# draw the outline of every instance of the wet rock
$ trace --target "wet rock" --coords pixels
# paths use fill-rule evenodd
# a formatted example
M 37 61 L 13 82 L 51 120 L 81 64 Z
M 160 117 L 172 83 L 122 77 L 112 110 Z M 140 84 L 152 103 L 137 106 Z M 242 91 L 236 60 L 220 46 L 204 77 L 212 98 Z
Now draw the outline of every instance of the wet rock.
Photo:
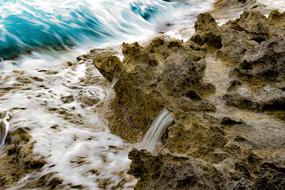
M 196 116 L 195 114 L 189 114 L 179 119 L 177 119 L 175 124 L 169 128 L 168 134 L 168 138 L 165 143 L 168 150 L 173 153 L 178 153 L 178 154 L 191 156 L 195 158 L 199 158 L 213 162 L 217 163 L 222 162 L 225 157 L 226 153 L 223 151 L 221 151 L 227 143 L 228 140 L 225 137 L 225 132 L 223 128 L 219 124 L 217 120 L 213 119 L 206 119 L 207 117 Z
M 284 98 L 285 94 L 282 91 L 278 90 L 278 86 L 283 86 L 284 84 L 285 73 L 284 60 L 284 49 L 285 45 L 283 40 L 285 33 L 284 20 L 285 14 L 277 11 L 270 12 L 269 18 L 260 13 L 253 11 L 245 11 L 240 17 L 239 19 L 231 21 L 219 27 L 217 32 L 221 35 L 222 41 L 222 48 L 218 51 L 218 55 L 224 59 L 232 62 L 232 72 L 230 72 L 229 77 L 233 79 L 228 89 L 228 93 L 224 95 L 224 99 L 229 106 L 233 106 L 238 108 L 261 112 L 267 111 L 271 112 L 275 112 L 279 111 L 284 112 Z
M 123 137 L 129 140 L 140 140 L 152 121 L 164 106 L 168 107 L 171 111 L 172 109 L 201 110 L 207 110 L 212 111 L 216 108 L 203 98 L 207 94 L 213 93 L 215 89 L 213 85 L 204 83 L 202 79 L 205 68 L 205 61 L 204 56 L 205 52 L 192 49 L 189 45 L 178 40 L 158 38 L 156 38 L 145 47 L 140 46 L 138 43 L 130 44 L 123 44 L 123 49 L 124 59 L 122 63 L 117 56 L 112 55 L 113 52 L 97 53 L 96 50 L 92 52 L 93 62 L 106 79 L 110 81 L 115 77 L 119 79 L 118 83 L 115 86 L 116 98 L 113 105 L 115 116 L 114 126 L 112 128 Z M 120 126 L 124 126 L 122 130 Z M 132 135 L 137 133 L 137 136 Z
M 241 61 L 239 67 L 235 69 L 239 76 L 243 78 L 256 78 L 262 80 L 276 80 L 285 78 L 285 40 L 281 39 L 273 39 L 267 41 L 263 43 L 257 48 L 248 50 Z
M 45 161 L 39 156 L 33 154 L 32 149 L 32 142 L 30 141 L 30 137 L 24 129 L 19 128 L 9 133 L 6 143 L 7 144 L 0 156 L 0 183 L 1 187 L 6 187 L 18 181 L 25 175 L 34 171 L 41 169 L 45 165 Z
M 30 177 L 28 181 L 20 188 L 25 189 L 35 189 L 40 187 L 40 188 L 48 190 L 59 189 L 83 189 L 83 187 L 78 187 L 74 186 L 71 184 L 67 184 L 60 178 L 56 176 L 56 173 L 48 173 L 46 174 L 37 176 L 37 175 Z
M 278 190 L 280 189 L 281 190 L 285 189 L 285 168 L 279 167 L 273 164 L 269 163 L 264 163 L 261 167 L 259 175 L 256 180 L 254 187 L 255 189 L 259 189 L 263 190 L 267 189 Z
M 123 44 L 122 50 L 124 57 L 122 61 L 111 51 L 93 50 L 89 56 L 93 58 L 93 63 L 110 83 L 115 77 L 119 80 L 114 88 L 116 96 L 112 103 L 111 130 L 127 140 L 133 142 L 139 142 L 154 119 L 165 106 L 173 115 L 174 122 L 168 129 L 161 140 L 162 150 L 153 155 L 143 150 L 134 150 L 130 152 L 129 156 L 132 161 L 130 172 L 139 180 L 136 189 L 280 189 L 284 187 L 284 146 L 285 142 L 284 103 L 284 73 L 284 54 L 285 18 L 284 14 L 274 10 L 267 18 L 261 13 L 253 11 L 247 11 L 241 14 L 240 18 L 219 26 L 209 13 L 199 15 L 195 26 L 196 32 L 192 38 L 187 42 L 161 37 L 153 40 L 143 47 L 139 43 Z M 224 62 L 222 72 L 216 72 L 220 68 L 215 68 L 215 59 L 211 60 L 211 68 L 206 57 L 215 57 Z M 226 2 L 237 5 L 251 3 L 255 1 L 233 1 Z M 218 74 L 226 81 L 210 79 Z M 207 67 L 214 71 L 204 72 Z
M 254 111 L 284 111 L 285 109 L 285 93 L 281 91 L 272 89 L 268 91 L 264 92 L 262 92 L 262 87 L 261 89 L 255 93 L 251 93 L 247 95 L 245 94 L 241 94 L 237 92 L 235 94 L 234 92 L 226 94 L 223 98 L 225 99 L 227 105 L 234 106 L 242 109 L 246 109 Z
M 80 102 L 84 105 L 82 106 L 93 106 L 97 104 L 101 101 L 100 96 L 101 95 L 96 94 L 96 92 L 91 91 L 87 91 L 83 90 L 79 92 L 79 98 Z
M 195 25 L 196 34 L 190 40 L 202 46 L 205 44 L 206 44 L 211 47 L 217 48 L 218 49 L 222 47 L 222 40 L 220 35 L 218 31 L 218 26 L 214 18 L 208 13 L 203 13 L 205 14 L 200 14 L 197 18 Z
M 270 17 L 267 18 L 259 12 L 249 11 L 242 14 L 238 20 L 231 21 L 219 28 L 222 38 L 223 47 L 219 50 L 219 54 L 230 59 L 234 62 L 238 64 L 235 70 L 239 77 L 243 78 L 246 80 L 253 78 L 261 80 L 276 80 L 280 78 L 284 78 L 284 41 L 281 37 L 285 35 L 284 29 L 284 25 L 280 24 L 284 21 L 285 16 L 277 11 L 272 12 Z M 280 19 L 280 22 L 276 21 Z
M 70 103 L 74 101 L 74 97 L 71 95 L 67 96 L 61 97 L 61 101 L 67 104 Z
M 227 103 L 227 105 L 234 106 L 243 109 L 256 110 L 260 110 L 260 103 L 254 101 L 248 98 L 242 96 L 238 94 L 234 94 L 230 95 L 228 94 L 224 96 L 224 98 Z
M 156 157 L 146 152 L 134 150 L 129 153 L 130 158 L 138 164 L 131 166 L 130 173 L 134 174 L 139 180 L 136 189 L 167 189 L 172 190 L 179 189 L 183 190 L 192 189 L 214 189 L 223 188 L 223 184 L 220 183 L 222 177 L 220 173 L 212 167 L 204 163 L 200 163 L 198 160 L 194 160 L 190 158 L 180 156 L 176 156 L 169 154 L 160 155 Z M 201 168 L 208 171 L 208 173 L 199 173 Z
M 202 31 L 203 32 L 212 30 L 213 31 L 217 31 L 218 29 L 218 24 L 217 24 L 215 19 L 213 18 L 211 14 L 207 13 L 203 13 L 199 15 L 198 14 L 197 21 L 195 23 L 195 31 L 198 32 Z
M 230 82 L 230 86 L 228 87 L 228 91 L 230 91 L 234 89 L 242 84 L 241 82 L 237 80 L 234 80 Z
M 267 111 L 279 111 L 277 110 L 284 111 L 285 109 L 285 97 L 279 97 L 281 98 L 277 98 L 264 103 L 265 104 L 263 104 L 261 109 Z
M 225 117 L 221 119 L 220 123 L 223 125 L 230 125 L 241 124 L 245 123 L 243 121 L 239 120 L 238 121 L 228 117 Z
M 255 42 L 260 43 L 268 39 L 269 37 L 269 23 L 266 17 L 258 12 L 252 11 L 245 11 L 240 17 L 236 24 L 236 29 L 242 31 L 243 31 L 250 35 L 249 36 L 250 40 L 257 41 Z

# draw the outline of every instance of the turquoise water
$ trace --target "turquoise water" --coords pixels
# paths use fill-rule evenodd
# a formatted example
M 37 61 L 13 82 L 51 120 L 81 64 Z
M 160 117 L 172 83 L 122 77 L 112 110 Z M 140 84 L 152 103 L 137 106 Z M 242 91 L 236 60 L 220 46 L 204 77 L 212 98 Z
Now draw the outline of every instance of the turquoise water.
M 87 42 L 97 44 L 109 41 L 120 40 L 126 39 L 130 36 L 153 32 L 158 25 L 167 21 L 166 14 L 185 6 L 190 6 L 190 3 L 174 2 L 158 0 L 154 1 L 132 0 L 84 0 L 80 1 L 62 0 L 64 1 L 48 0 L 43 1 L 37 0 L 2 0 L 0 4 L 0 56 L 4 59 L 13 59 L 21 54 L 36 50 L 44 50 L 48 49 L 57 50 L 63 49 L 83 44 Z
M 51 174 L 55 177 L 63 180 L 65 184 L 70 184 L 92 190 L 105 189 L 132 189 L 137 181 L 134 177 L 127 174 L 130 164 L 128 153 L 131 147 L 120 138 L 112 134 L 108 128 L 108 123 L 104 118 L 112 93 L 102 76 L 90 60 L 76 62 L 75 57 L 87 53 L 90 49 L 110 47 L 120 56 L 120 44 L 124 42 L 143 41 L 155 36 L 161 32 L 172 32 L 176 35 L 177 28 L 192 27 L 197 14 L 209 9 L 213 0 L 190 0 L 186 2 L 182 0 L 172 1 L 158 0 L 20 0 L 0 0 L 0 55 L 5 61 L 0 58 L 0 88 L 4 89 L 0 102 L 0 112 L 9 114 L 8 126 L 12 132 L 15 128 L 24 128 L 31 135 L 33 144 L 33 152 L 43 157 L 47 164 L 40 170 L 29 174 L 13 185 L 12 190 L 29 188 L 30 183 L 41 179 L 47 174 Z M 68 97 L 72 97 L 71 103 L 63 100 Z M 94 105 L 89 105 L 85 100 L 94 101 Z M 101 184 L 106 184 L 105 188 L 100 188 Z

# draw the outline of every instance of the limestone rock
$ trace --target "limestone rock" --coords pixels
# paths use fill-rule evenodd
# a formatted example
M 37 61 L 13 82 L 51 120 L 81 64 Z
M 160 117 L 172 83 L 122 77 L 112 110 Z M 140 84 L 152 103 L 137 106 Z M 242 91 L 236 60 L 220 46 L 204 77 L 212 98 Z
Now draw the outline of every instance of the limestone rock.
M 203 110 L 213 110 L 216 108 L 202 97 L 215 91 L 214 85 L 206 83 L 202 80 L 205 67 L 204 51 L 191 48 L 188 43 L 184 43 L 180 41 L 171 39 L 156 38 L 145 47 L 140 46 L 138 43 L 130 44 L 123 44 L 123 49 L 124 59 L 122 63 L 112 52 L 106 53 L 99 53 L 95 50 L 91 53 L 94 58 L 93 62 L 102 74 L 110 81 L 116 76 L 119 80 L 114 89 L 116 93 L 116 98 L 113 105 L 117 121 L 114 121 L 111 128 L 125 138 L 132 141 L 141 139 L 154 118 L 164 106 L 171 110 L 176 110 L 183 109 L 200 111 Z
M 130 173 L 138 178 L 136 189 L 284 189 L 285 161 L 284 147 L 285 141 L 285 109 L 284 105 L 285 91 L 284 49 L 285 45 L 284 14 L 274 11 L 267 17 L 257 11 L 246 11 L 237 19 L 220 26 L 216 22 L 210 14 L 200 14 L 195 25 L 196 32 L 192 38 L 187 42 L 161 37 L 152 40 L 149 44 L 142 46 L 137 43 L 123 45 L 122 51 L 125 58 L 121 61 L 112 51 L 93 50 L 90 54 L 96 67 L 111 82 L 114 77 L 119 79 L 114 89 L 117 96 L 112 103 L 111 129 L 117 134 L 131 142 L 139 142 L 154 119 L 163 107 L 167 108 L 173 115 L 174 122 L 167 130 L 161 141 L 163 147 L 160 153 L 153 155 L 143 150 L 132 150 L 129 155 L 132 162 Z M 246 3 L 246 1 L 231 1 L 235 3 Z
M 214 18 L 208 13 L 203 13 L 198 16 L 195 25 L 196 34 L 190 40 L 202 46 L 205 44 L 206 44 L 211 47 L 217 48 L 218 49 L 222 47 L 222 40 L 218 30 L 218 26 Z

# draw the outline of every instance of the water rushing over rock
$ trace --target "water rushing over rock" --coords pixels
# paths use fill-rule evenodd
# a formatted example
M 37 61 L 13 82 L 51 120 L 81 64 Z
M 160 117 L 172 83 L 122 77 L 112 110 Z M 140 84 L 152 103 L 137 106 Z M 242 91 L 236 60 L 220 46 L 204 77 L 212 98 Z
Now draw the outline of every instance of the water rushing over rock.
M 107 92 L 107 94 L 103 104 L 102 113 L 103 114 L 105 114 L 107 111 L 108 110 L 111 99 L 111 94 L 113 90 L 114 86 L 115 86 L 119 79 L 116 77 L 114 77 L 111 83 L 110 88 Z
M 165 108 L 163 108 L 163 109 L 159 114 L 154 120 L 151 125 L 144 137 L 142 141 L 138 146 L 139 149 L 144 149 L 152 153 L 157 153 L 159 149 L 158 144 L 161 139 L 161 138 L 166 131 L 169 126 L 173 121 L 173 117 L 171 113 Z
M 53 0 L 42 1 L 36 0 L 0 1 L 0 51 L 1 70 L 0 89 L 0 112 L 10 111 L 13 117 L 9 120 L 10 131 L 0 156 L 0 188 L 21 189 L 41 188 L 64 189 L 131 189 L 136 182 L 136 178 L 126 173 L 130 165 L 130 161 L 127 156 L 131 146 L 116 135 L 111 134 L 105 121 L 98 112 L 109 110 L 111 90 L 122 82 L 114 80 L 110 87 L 91 63 L 92 59 L 82 56 L 75 62 L 71 62 L 75 56 L 86 53 L 86 49 L 107 47 L 120 44 L 124 41 L 130 42 L 143 40 L 163 32 L 172 32 L 171 29 L 180 29 L 193 22 L 197 14 L 210 8 L 213 0 L 201 1 L 147 1 L 135 0 L 125 1 L 103 0 L 94 1 L 90 0 L 71 1 L 65 0 L 60 2 Z M 2 127 L 3 131 L 1 139 L 1 145 L 7 132 L 6 128 Z M 150 113 L 151 119 L 155 118 L 157 113 Z M 156 112 L 163 108 L 158 106 Z M 174 35 L 181 33 L 175 31 Z
M 0 83 L 0 111 L 9 111 L 13 116 L 9 122 L 11 132 L 8 136 L 6 145 L 3 150 L 3 160 L 0 164 L 0 186 L 7 188 L 13 183 L 12 189 L 49 188 L 59 189 L 64 188 L 73 189 L 77 187 L 88 189 L 129 188 L 137 181 L 126 173 L 130 163 L 127 157 L 129 146 L 118 137 L 110 133 L 103 118 L 99 117 L 98 111 L 102 105 L 103 100 L 106 99 L 106 93 L 112 89 L 88 59 L 79 59 L 80 61 L 66 63 L 56 67 L 41 68 L 33 70 L 22 70 L 2 72 Z M 7 167 L 1 167 L 5 160 L 10 161 L 10 167 L 17 168 L 6 173 Z M 42 163 L 33 160 L 37 155 L 41 156 Z M 17 166 L 12 157 L 17 157 L 21 160 Z M 17 144 L 22 139 L 22 143 Z M 22 168 L 17 170 L 18 166 Z
M 9 124 L 8 120 L 9 120 L 11 116 L 10 117 L 10 113 L 5 113 L 0 117 L 2 117 L 0 121 L 0 150 L 1 148 L 4 144 L 7 136 L 8 134 L 9 128 Z
M 285 141 L 284 116 L 284 43 L 284 14 L 275 11 L 265 16 L 266 8 L 260 13 L 255 11 L 265 8 L 259 4 L 265 0 L 222 0 L 217 3 L 218 14 L 200 14 L 195 25 L 196 33 L 192 37 L 194 22 L 198 14 L 210 8 L 214 0 L 159 0 L 155 1 L 129 0 L 83 0 L 75 1 L 5 0 L 0 3 L 0 76 L 0 112 L 11 113 L 12 117 L 7 114 L 1 115 L 0 142 L 2 146 L 0 157 L 0 188 L 12 190 L 27 189 L 86 189 L 90 190 L 105 189 L 179 189 L 183 190 L 196 189 L 285 189 L 284 148 Z M 136 40 L 147 39 L 159 33 L 179 37 L 174 39 L 162 35 L 149 42 L 127 44 Z M 121 44 L 125 40 L 129 40 L 122 45 L 122 56 L 118 57 L 118 51 L 105 46 Z M 97 48 L 71 62 L 73 55 L 84 54 L 93 47 Z M 140 143 L 140 149 L 131 150 L 132 145 L 126 141 Z M 231 19 L 238 18 L 242 10 L 247 10 L 240 18 L 221 25 Z M 110 116 L 107 122 L 102 116 Z M 112 96 L 112 91 L 116 91 L 116 96 Z M 119 134 L 123 139 L 111 133 Z M 12 60 L 2 60 L 7 59 L 18 57 Z

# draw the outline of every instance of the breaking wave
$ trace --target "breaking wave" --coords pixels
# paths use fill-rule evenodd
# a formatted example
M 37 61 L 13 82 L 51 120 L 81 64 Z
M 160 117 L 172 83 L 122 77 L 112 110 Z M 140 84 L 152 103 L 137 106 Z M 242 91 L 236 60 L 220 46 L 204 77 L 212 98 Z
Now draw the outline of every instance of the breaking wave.
M 195 1 L 185 2 L 158 0 L 154 1 L 134 0 L 83 0 L 79 1 L 67 0 L 60 1 L 52 0 L 38 1 L 40 0 L 3 0 L 0 4 L 0 56 L 4 59 L 11 59 L 16 57 L 23 53 L 28 53 L 35 50 L 39 51 L 52 50 L 61 50 L 90 43 L 94 46 L 107 42 L 113 43 L 117 42 L 121 42 L 135 36 L 137 41 L 140 37 L 150 36 L 156 33 L 158 27 L 169 21 L 177 20 L 178 15 L 170 18 L 168 15 L 175 11 L 181 13 L 187 8 L 192 7 L 199 11 L 199 6 L 203 7 L 203 3 L 198 3 Z M 205 2 L 209 4 L 210 0 Z

